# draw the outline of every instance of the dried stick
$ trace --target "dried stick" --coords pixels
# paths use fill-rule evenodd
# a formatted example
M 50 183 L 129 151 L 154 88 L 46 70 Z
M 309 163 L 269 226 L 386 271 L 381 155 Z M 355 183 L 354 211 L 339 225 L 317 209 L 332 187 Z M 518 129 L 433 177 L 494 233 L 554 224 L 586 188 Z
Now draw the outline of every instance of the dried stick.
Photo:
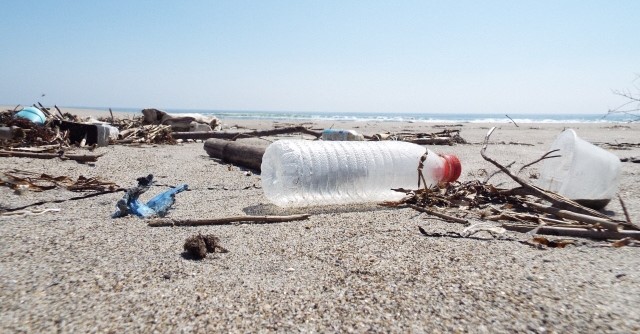
M 589 224 L 598 225 L 603 227 L 611 231 L 619 231 L 619 224 L 614 222 L 609 219 L 605 219 L 588 215 L 577 213 L 571 211 L 563 210 L 553 207 L 541 205 L 533 202 L 525 201 L 528 206 L 542 212 L 552 214 L 559 217 L 567 219 L 571 219 L 582 223 Z
M 81 196 L 77 196 L 66 199 L 62 199 L 47 201 L 42 201 L 14 208 L 5 208 L 4 211 L 9 212 L 17 211 L 18 210 L 22 210 L 29 207 L 41 205 L 49 203 L 60 203 L 65 202 L 71 200 L 77 200 L 89 198 L 112 193 L 127 190 L 123 188 L 118 188 L 118 189 L 102 191 Z
M 637 225 L 632 222 L 628 211 L 624 202 L 621 196 L 619 194 L 618 197 L 619 201 L 624 213 L 626 221 L 628 224 L 629 225 L 639 230 L 640 230 L 640 226 Z
M 505 114 L 505 116 L 511 120 L 516 127 L 519 127 L 517 123 L 508 115 Z
M 499 170 L 497 170 L 488 175 L 486 177 L 483 181 L 482 183 L 485 184 L 492 178 L 497 175 L 501 173 L 503 171 Z M 516 162 L 514 161 L 512 161 L 512 162 L 508 164 L 504 167 L 509 168 Z
M 454 143 L 452 139 L 452 137 L 436 137 L 432 138 L 419 138 L 407 140 L 409 142 L 420 145 L 447 145 L 452 146 Z
M 64 119 L 64 116 L 60 109 L 56 106 L 58 105 L 54 105 L 54 107 L 60 116 L 61 119 Z
M 467 225 L 471 223 L 468 220 L 456 217 L 438 212 L 418 206 L 413 204 L 409 204 L 408 206 L 418 211 L 426 213 L 440 218 L 451 222 Z
M 627 230 L 619 231 L 591 230 L 587 230 L 580 228 L 554 227 L 548 226 L 539 226 L 535 227 L 528 225 L 524 225 L 502 224 L 502 227 L 508 230 L 524 233 L 530 232 L 532 230 L 538 228 L 537 233 L 541 234 L 558 236 L 573 237 L 588 238 L 601 240 L 631 238 L 640 240 L 640 231 Z
M 299 215 L 279 216 L 239 216 L 210 219 L 154 219 L 149 221 L 148 225 L 152 227 L 177 226 L 193 226 L 216 225 L 227 225 L 239 222 L 285 222 L 303 220 L 307 219 L 312 215 L 308 214 L 297 214 Z
M 109 108 L 109 110 L 111 117 L 111 124 L 113 125 L 115 122 L 113 113 L 111 108 Z
M 488 140 L 495 128 L 495 126 L 488 131 L 485 137 L 482 149 L 480 153 L 483 158 L 498 168 L 516 182 L 529 191 L 531 195 L 550 202 L 555 206 L 563 209 L 567 209 L 573 211 L 606 219 L 610 218 L 594 210 L 585 207 L 573 201 L 555 193 L 544 190 L 514 175 L 506 168 L 491 158 L 486 155 L 486 151 L 488 144 Z
M 561 157 L 561 155 L 558 155 L 548 156 L 552 153 L 559 151 L 559 149 L 554 149 L 556 150 L 552 150 L 544 154 L 543 156 L 536 160 L 527 164 L 526 164 L 519 169 L 517 173 L 518 175 L 523 170 L 526 168 L 539 162 L 546 159 Z
M 206 139 L 213 138 L 234 140 L 241 137 L 256 137 L 277 135 L 282 134 L 299 133 L 303 133 L 311 135 L 317 138 L 321 136 L 321 133 L 302 126 L 298 126 L 294 127 L 287 127 L 268 130 L 262 130 L 246 132 L 173 132 L 172 135 L 173 139 Z
M 44 153 L 24 152 L 10 151 L 0 150 L 0 157 L 24 157 L 40 159 L 48 159 L 59 158 L 63 160 L 73 160 L 79 162 L 96 162 L 98 158 L 105 154 L 93 155 L 72 155 L 53 153 Z

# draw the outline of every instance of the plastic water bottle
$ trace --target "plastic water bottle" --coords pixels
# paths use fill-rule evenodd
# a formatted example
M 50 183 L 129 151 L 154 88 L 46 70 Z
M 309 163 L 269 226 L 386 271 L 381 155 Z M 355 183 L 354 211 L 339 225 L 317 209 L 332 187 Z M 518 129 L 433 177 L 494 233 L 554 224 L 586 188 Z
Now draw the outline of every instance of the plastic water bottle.
M 423 169 L 423 174 L 428 185 L 454 181 L 460 176 L 461 168 L 459 160 L 453 155 L 440 156 L 419 145 L 396 141 L 363 142 L 357 141 L 326 141 L 280 140 L 271 144 L 264 153 L 261 166 L 261 175 L 263 190 L 268 200 L 281 207 L 339 204 L 362 202 L 374 202 L 401 199 L 405 194 L 391 190 L 395 188 L 418 189 L 418 167 L 422 156 L 428 152 Z
M 578 137 L 574 130 L 568 128 L 558 136 L 551 146 L 551 150 L 559 149 L 556 153 L 561 157 L 546 159 L 541 170 L 538 185 L 542 188 L 556 192 L 586 206 L 596 209 L 603 209 L 616 194 L 619 186 L 621 167 L 620 159 L 615 155 Z

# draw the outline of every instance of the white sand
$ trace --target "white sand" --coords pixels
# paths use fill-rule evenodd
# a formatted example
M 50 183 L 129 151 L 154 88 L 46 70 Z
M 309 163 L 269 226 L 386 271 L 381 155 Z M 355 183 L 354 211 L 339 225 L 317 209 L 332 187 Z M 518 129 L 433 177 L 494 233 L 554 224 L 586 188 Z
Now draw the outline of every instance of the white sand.
M 152 173 L 159 183 L 145 198 L 166 189 L 166 185 L 189 184 L 191 191 L 179 194 L 169 218 L 202 218 L 254 214 L 313 212 L 309 221 L 269 224 L 245 224 L 229 226 L 150 228 L 139 218 L 110 219 L 121 193 L 37 206 L 41 208 L 60 208 L 61 212 L 35 216 L 0 218 L 0 332 L 177 332 L 181 331 L 210 332 L 302 331 L 309 332 L 383 331 L 404 332 L 636 332 L 640 330 L 640 254 L 637 247 L 609 248 L 598 242 L 580 239 L 579 246 L 541 251 L 513 241 L 423 237 L 417 230 L 418 225 L 431 232 L 461 231 L 463 227 L 422 215 L 411 209 L 390 209 L 368 204 L 358 206 L 288 210 L 277 209 L 266 201 L 260 188 L 260 176 L 208 158 L 201 142 L 173 145 L 135 147 L 111 146 L 96 150 L 106 154 L 91 166 L 68 161 L 0 157 L 0 173 L 13 168 L 58 176 L 97 176 L 125 187 L 134 186 L 136 178 Z M 522 124 L 518 128 L 509 123 L 497 125 L 488 154 L 506 164 L 514 160 L 518 166 L 542 156 L 558 132 L 570 125 Z M 475 178 L 481 169 L 495 170 L 479 156 L 480 143 L 491 124 L 463 124 L 461 136 L 474 144 L 431 147 L 437 152 L 458 154 L 463 165 L 462 181 Z M 594 142 L 639 142 L 640 125 L 571 124 L 581 137 Z M 215 233 L 229 252 L 212 254 L 200 262 L 181 257 L 184 239 L 196 233 Z M 623 163 L 621 191 L 634 222 L 640 222 L 640 164 Z M 67 199 L 79 195 L 62 189 L 17 195 L 6 187 L 0 188 L 0 206 L 15 207 L 43 200 Z M 429 123 L 330 123 L 336 127 L 353 128 L 366 134 L 387 131 L 439 131 Z M 273 122 L 223 120 L 227 127 L 272 128 Z M 611 151 L 621 157 L 640 156 L 640 149 Z M 623 217 L 617 200 L 606 207 L 610 214 Z M 506 177 L 496 177 L 492 183 L 511 186 Z M 508 233 L 511 238 L 528 239 L 524 234 Z M 499 144 L 519 141 L 533 146 Z

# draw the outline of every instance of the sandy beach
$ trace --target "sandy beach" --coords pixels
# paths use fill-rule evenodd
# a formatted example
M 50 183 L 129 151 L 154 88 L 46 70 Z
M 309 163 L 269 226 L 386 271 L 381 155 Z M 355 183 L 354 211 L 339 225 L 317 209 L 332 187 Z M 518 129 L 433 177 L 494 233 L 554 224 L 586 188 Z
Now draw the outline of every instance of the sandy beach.
M 147 199 L 170 186 L 186 183 L 191 190 L 178 194 L 168 218 L 215 218 L 241 215 L 311 213 L 310 220 L 295 222 L 192 227 L 148 227 L 146 221 L 137 217 L 111 218 L 122 192 L 45 204 L 30 209 L 61 209 L 40 215 L 0 217 L 0 332 L 83 332 L 435 332 L 631 333 L 640 331 L 640 253 L 637 247 L 612 248 L 609 243 L 582 239 L 575 245 L 562 249 L 537 249 L 512 240 L 495 240 L 486 234 L 484 240 L 444 237 L 424 237 L 418 230 L 418 225 L 429 232 L 460 231 L 465 228 L 407 208 L 388 208 L 370 204 L 296 209 L 278 209 L 263 196 L 259 173 L 209 158 L 201 141 L 174 145 L 110 146 L 97 148 L 94 153 L 105 154 L 94 164 L 24 158 L 0 158 L 0 173 L 15 169 L 58 176 L 99 177 L 125 188 L 136 185 L 136 178 L 153 173 L 158 183 L 143 197 Z M 521 166 L 542 156 L 563 128 L 574 128 L 580 137 L 595 143 L 637 143 L 640 137 L 640 124 L 518 124 L 457 124 L 379 122 L 315 122 L 313 128 L 348 128 L 367 135 L 383 132 L 436 132 L 446 125 L 457 130 L 469 144 L 429 147 L 435 152 L 456 154 L 462 162 L 461 182 L 482 177 L 483 170 L 496 170 L 480 156 L 481 144 L 489 128 L 496 126 L 487 153 L 501 163 Z M 623 162 L 619 194 L 624 200 L 632 221 L 640 224 L 640 164 Z M 59 189 L 18 194 L 4 186 L 0 190 L 0 205 L 11 208 L 37 202 L 69 199 L 79 194 Z M 182 256 L 184 239 L 197 233 L 217 235 L 228 253 L 214 253 L 199 262 Z M 223 129 L 269 129 L 287 122 L 222 119 Z M 606 208 L 604 213 L 624 220 L 622 206 L 615 199 Z M 609 151 L 622 158 L 640 156 L 640 147 Z M 498 175 L 491 182 L 504 188 L 515 185 L 505 175 Z M 80 115 L 107 116 L 105 111 L 69 110 Z M 527 240 L 525 234 L 507 232 L 509 238 Z M 528 170 L 535 174 L 538 164 Z

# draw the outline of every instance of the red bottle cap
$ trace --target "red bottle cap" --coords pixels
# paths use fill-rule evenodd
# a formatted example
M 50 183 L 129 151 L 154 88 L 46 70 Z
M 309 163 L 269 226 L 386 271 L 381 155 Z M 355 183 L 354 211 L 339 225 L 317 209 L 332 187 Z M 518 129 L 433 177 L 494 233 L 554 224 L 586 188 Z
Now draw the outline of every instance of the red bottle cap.
M 457 156 L 453 155 L 440 155 L 445 161 L 444 168 L 444 172 L 442 182 L 452 182 L 457 180 L 461 174 L 462 169 L 461 164 Z

